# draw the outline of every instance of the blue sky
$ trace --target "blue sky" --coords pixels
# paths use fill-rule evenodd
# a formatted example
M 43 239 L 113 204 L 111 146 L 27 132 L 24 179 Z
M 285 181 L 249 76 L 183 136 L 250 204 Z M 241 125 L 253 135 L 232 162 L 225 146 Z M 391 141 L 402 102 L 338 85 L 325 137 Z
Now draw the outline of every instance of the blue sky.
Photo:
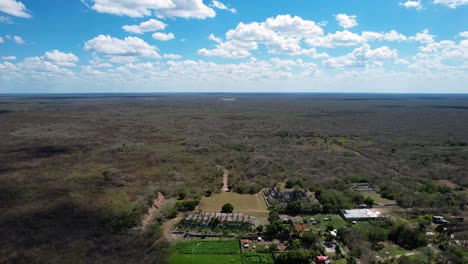
M 468 0 L 345 0 L 273 0 L 267 1 L 223 0 L 82 0 L 0 0 L 0 93 L 81 92 L 337 92 L 468 93 Z

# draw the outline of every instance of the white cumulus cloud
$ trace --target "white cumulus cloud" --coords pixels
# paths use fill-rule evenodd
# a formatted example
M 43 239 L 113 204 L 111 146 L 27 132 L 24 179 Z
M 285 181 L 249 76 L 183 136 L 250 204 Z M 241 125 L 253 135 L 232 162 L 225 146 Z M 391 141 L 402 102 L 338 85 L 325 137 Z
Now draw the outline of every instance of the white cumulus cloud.
M 56 50 L 51 50 L 53 51 L 49 51 L 44 54 L 44 58 L 48 61 L 61 66 L 76 66 L 76 64 L 79 60 L 78 57 L 71 53 L 64 53 L 60 51 Z
M 101 13 L 107 13 L 117 15 L 123 15 L 133 17 L 139 17 L 150 16 L 154 10 L 165 8 L 171 8 L 175 7 L 174 3 L 170 0 L 158 0 L 160 1 L 147 0 L 90 0 L 87 2 L 83 0 L 86 4 L 90 2 L 89 6 L 94 10 Z
M 10 61 L 16 60 L 16 57 L 14 56 L 4 56 L 0 59 Z
M 173 33 L 165 33 L 157 32 L 152 35 L 153 39 L 163 41 L 168 41 L 174 39 L 175 37 Z
M 161 17 L 171 17 L 192 18 L 203 19 L 215 17 L 216 13 L 213 9 L 205 5 L 202 0 L 172 0 L 175 6 L 174 8 L 164 9 L 158 10 L 157 15 Z
M 164 54 L 163 57 L 165 59 L 175 59 L 173 60 L 181 59 L 182 57 L 181 55 L 177 54 Z
M 373 64 L 381 66 L 383 61 L 394 60 L 398 58 L 398 52 L 389 48 L 390 47 L 384 46 L 379 48 L 373 49 L 367 44 L 365 44 L 360 47 L 355 49 L 350 53 L 346 55 L 340 57 L 330 58 L 324 61 L 323 64 L 328 67 L 335 68 L 358 67 L 366 67 Z
M 227 6 L 221 2 L 216 0 L 213 0 L 211 6 L 218 9 L 223 10 L 227 10 L 232 13 L 236 13 L 238 11 L 234 8 L 231 8 Z
M 352 16 L 345 14 L 340 14 L 336 15 L 336 20 L 337 20 L 339 25 L 344 28 L 346 29 L 354 27 L 358 25 L 358 23 L 355 15 L 350 15 Z
M 138 25 L 123 25 L 122 29 L 128 32 L 138 34 L 142 34 L 146 32 L 152 32 L 165 29 L 167 25 L 164 23 L 158 20 L 154 19 L 150 19 L 150 20 L 143 22 Z
M 12 16 L 20 17 L 25 18 L 30 18 L 31 16 L 23 3 L 15 0 L 1 0 L 0 3 L 0 12 L 2 12 Z
M 143 17 L 155 14 L 160 17 L 172 17 L 193 18 L 202 19 L 214 17 L 216 13 L 213 9 L 205 5 L 202 0 L 81 0 L 92 9 L 98 12 L 124 16 L 137 17 Z
M 260 45 L 265 45 L 269 53 L 276 54 L 284 54 L 292 56 L 307 55 L 316 58 L 322 58 L 327 56 L 327 54 L 321 53 L 317 53 L 315 49 L 304 49 L 300 44 L 301 40 L 307 37 L 318 37 L 323 35 L 323 29 L 313 21 L 305 20 L 298 16 L 282 15 L 278 15 L 263 22 L 239 23 L 236 28 L 226 32 L 224 40 L 211 34 L 208 38 L 217 43 L 216 48 L 212 49 L 201 48 L 197 54 L 204 56 L 218 56 L 228 58 L 242 58 L 250 56 L 252 51 L 257 50 Z
M 365 31 L 361 33 L 362 37 L 369 41 L 377 40 L 382 41 L 393 41 L 397 42 L 406 41 L 408 38 L 404 35 L 400 33 L 395 30 L 391 30 L 391 31 L 386 33 L 378 32 L 373 32 Z
M 330 35 L 330 33 L 323 37 L 315 37 L 306 39 L 306 43 L 312 46 L 321 47 L 332 48 L 342 46 L 346 47 L 347 46 L 356 46 L 365 43 L 366 39 L 358 34 L 351 32 L 347 30 L 338 31 Z
M 434 38 L 435 36 L 430 34 L 428 29 L 424 29 L 423 31 L 418 33 L 414 36 L 409 38 L 411 40 L 419 42 L 423 44 L 431 43 L 434 42 Z
M 137 37 L 127 37 L 124 39 L 120 39 L 112 37 L 109 35 L 100 35 L 90 40 L 85 43 L 84 48 L 87 51 L 98 52 L 106 55 L 121 56 L 150 57 L 148 58 L 160 58 L 160 57 L 155 46 L 150 45 L 143 40 Z
M 403 3 L 399 3 L 400 6 L 403 6 L 409 9 L 409 8 L 413 8 L 417 10 L 421 10 L 423 7 L 423 6 L 420 0 L 414 1 L 416 0 L 410 0 Z
M 434 0 L 434 3 L 437 4 L 441 4 L 445 5 L 450 8 L 458 8 L 456 7 L 468 4 L 468 0 Z

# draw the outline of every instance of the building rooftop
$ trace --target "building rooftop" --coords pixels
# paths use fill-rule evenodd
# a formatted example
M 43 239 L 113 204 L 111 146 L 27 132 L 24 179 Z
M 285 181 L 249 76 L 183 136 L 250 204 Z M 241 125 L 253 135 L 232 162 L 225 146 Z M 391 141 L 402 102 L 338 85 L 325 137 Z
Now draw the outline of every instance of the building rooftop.
M 350 210 L 344 210 L 343 209 L 342 214 L 345 219 L 367 219 L 378 218 L 383 217 L 383 214 L 379 211 L 375 209 L 352 209 Z

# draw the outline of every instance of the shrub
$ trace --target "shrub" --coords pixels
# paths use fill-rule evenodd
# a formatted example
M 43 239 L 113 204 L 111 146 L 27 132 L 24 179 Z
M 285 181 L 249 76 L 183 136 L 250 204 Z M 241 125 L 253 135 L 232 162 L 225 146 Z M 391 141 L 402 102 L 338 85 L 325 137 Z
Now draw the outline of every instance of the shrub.
M 222 208 L 221 212 L 224 213 L 232 213 L 234 208 L 233 208 L 232 204 L 228 203 L 226 205 L 225 203 L 222 207 Z
M 300 202 L 299 201 L 295 201 L 290 203 L 289 203 L 286 208 L 286 212 L 289 214 L 296 215 L 302 212 L 302 206 Z
M 391 229 L 388 236 L 390 240 L 394 241 L 397 244 L 406 249 L 411 250 L 421 246 L 424 246 L 428 243 L 425 237 L 418 229 L 413 228 L 406 224 L 396 223 Z
M 372 207 L 374 203 L 374 200 L 370 197 L 366 197 L 363 202 L 369 207 Z
M 290 189 L 294 187 L 294 182 L 292 180 L 288 179 L 285 183 L 285 188 Z
M 275 263 L 280 264 L 287 264 L 291 263 L 300 264 L 308 264 L 312 261 L 313 257 L 311 253 L 310 255 L 306 250 L 300 249 L 296 250 L 292 250 L 284 254 L 278 255 L 275 260 Z

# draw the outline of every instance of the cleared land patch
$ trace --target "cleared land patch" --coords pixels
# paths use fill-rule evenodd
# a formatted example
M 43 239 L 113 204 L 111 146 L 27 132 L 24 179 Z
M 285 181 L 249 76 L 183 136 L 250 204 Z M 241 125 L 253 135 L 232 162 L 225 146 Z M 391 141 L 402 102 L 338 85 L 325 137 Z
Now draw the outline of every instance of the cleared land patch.
M 268 217 L 269 212 L 266 205 L 264 199 L 261 194 L 241 194 L 229 192 L 223 192 L 225 193 L 215 194 L 209 197 L 203 197 L 200 203 L 199 208 L 200 210 L 208 212 L 220 212 L 223 205 L 227 203 L 231 203 L 234 208 L 234 212 L 240 212 L 249 215 L 257 217 Z
M 388 199 L 381 197 L 381 195 L 375 192 L 362 192 L 362 195 L 365 197 L 369 197 L 373 199 L 375 203 L 380 204 L 397 204 L 396 201 Z

